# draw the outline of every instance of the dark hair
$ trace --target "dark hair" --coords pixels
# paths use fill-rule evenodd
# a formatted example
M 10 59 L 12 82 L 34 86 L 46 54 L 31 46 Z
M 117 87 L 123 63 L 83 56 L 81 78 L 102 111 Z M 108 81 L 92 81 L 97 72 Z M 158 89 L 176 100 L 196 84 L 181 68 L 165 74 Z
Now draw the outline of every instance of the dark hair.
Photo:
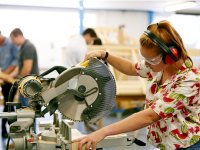
M 97 35 L 94 29 L 90 28 L 88 28 L 84 30 L 82 34 L 83 36 L 87 34 L 88 34 L 92 37 L 97 38 Z
M 22 29 L 16 28 L 10 33 L 10 37 L 12 35 L 15 37 L 20 35 L 23 36 L 23 32 L 20 30 Z
M 102 45 L 102 42 L 100 38 L 95 38 L 97 39 L 94 39 L 93 45 Z

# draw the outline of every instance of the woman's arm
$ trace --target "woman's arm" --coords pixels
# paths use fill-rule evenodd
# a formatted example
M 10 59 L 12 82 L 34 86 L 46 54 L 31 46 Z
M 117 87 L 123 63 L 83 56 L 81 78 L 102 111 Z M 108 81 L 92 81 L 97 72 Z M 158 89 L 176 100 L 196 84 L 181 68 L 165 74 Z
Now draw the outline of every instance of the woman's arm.
M 86 149 L 92 148 L 92 150 L 95 150 L 95 147 L 97 143 L 107 136 L 112 135 L 120 134 L 121 133 L 125 133 L 130 131 L 134 131 L 147 126 L 160 119 L 160 116 L 155 113 L 151 108 L 148 108 L 148 109 L 141 111 L 130 116 L 120 121 L 113 124 L 107 126 L 88 135 L 88 136 L 72 141 L 75 142 L 79 142 L 79 150 L 82 150 L 83 145 L 87 144 L 86 145 Z
M 135 68 L 135 64 L 133 64 L 130 60 L 114 55 L 111 53 L 109 53 L 107 58 L 106 61 L 115 68 L 121 72 L 127 75 L 137 76 L 137 74 Z M 86 54 L 85 59 L 86 60 L 92 57 L 97 57 L 103 59 L 105 58 L 106 52 L 107 51 L 101 50 L 97 51 L 93 51 Z
M 111 135 L 113 135 L 121 133 L 125 133 L 130 131 L 134 131 L 147 126 L 160 119 L 160 116 L 156 113 L 150 108 L 147 109 L 142 111 L 141 111 L 130 116 L 114 124 L 112 124 L 103 129 L 105 133 L 106 136 Z

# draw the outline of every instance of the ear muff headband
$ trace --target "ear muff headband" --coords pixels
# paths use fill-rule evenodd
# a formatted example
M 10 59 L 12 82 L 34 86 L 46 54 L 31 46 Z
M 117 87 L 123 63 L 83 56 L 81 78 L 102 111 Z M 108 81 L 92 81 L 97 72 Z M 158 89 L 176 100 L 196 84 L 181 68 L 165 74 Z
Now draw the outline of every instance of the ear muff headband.
M 143 32 L 145 33 L 144 34 L 148 36 L 152 41 L 153 39 L 153 43 L 154 41 L 160 48 L 164 50 L 164 52 L 170 56 L 174 61 L 175 61 L 179 60 L 174 56 L 172 52 L 168 46 L 165 45 L 167 44 L 165 44 L 155 35 L 148 30 Z

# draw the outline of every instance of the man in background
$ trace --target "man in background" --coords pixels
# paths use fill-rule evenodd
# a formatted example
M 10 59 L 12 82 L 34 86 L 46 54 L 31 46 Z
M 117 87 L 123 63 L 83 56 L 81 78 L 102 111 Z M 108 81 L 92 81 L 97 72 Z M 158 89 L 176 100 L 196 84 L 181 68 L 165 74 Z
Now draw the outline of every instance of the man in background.
M 25 38 L 22 32 L 19 28 L 15 28 L 10 34 L 10 37 L 13 43 L 16 45 L 20 47 L 19 54 L 19 65 L 18 76 L 23 77 L 28 75 L 31 74 L 39 75 L 38 59 L 37 52 L 35 47 L 29 40 Z M 28 106 L 28 102 L 27 98 L 24 98 L 21 94 L 19 98 L 19 99 L 22 104 L 22 106 Z
M 11 75 L 16 68 L 18 64 L 18 57 L 17 59 L 18 52 L 18 48 L 7 38 L 1 34 L 1 30 L 0 33 L 0 64 L 1 72 L 11 76 L 13 75 Z M 7 82 L 9 81 L 4 81 L 1 86 L 2 88 L 2 92 L 4 99 L 4 107 L 3 112 L 8 112 L 8 107 L 6 104 L 7 101 L 8 103 L 9 93 L 9 92 L 12 86 L 12 83 Z M 8 119 L 4 118 L 2 120 L 2 129 L 1 133 L 3 138 L 7 138 L 8 136 L 7 130 L 6 127 L 7 120 Z M 11 107 L 11 111 L 15 110 L 13 109 L 15 108 Z M 13 98 L 9 100 L 12 102 L 13 102 Z

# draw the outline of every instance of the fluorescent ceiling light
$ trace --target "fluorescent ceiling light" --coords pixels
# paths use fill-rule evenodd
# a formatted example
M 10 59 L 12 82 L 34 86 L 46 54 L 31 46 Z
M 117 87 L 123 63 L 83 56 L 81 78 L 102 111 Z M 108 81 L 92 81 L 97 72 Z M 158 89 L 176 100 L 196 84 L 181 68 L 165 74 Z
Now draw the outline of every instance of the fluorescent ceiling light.
M 194 1 L 187 1 L 189 2 L 184 2 L 171 5 L 169 5 L 165 7 L 165 11 L 171 12 L 169 11 L 175 11 L 184 9 L 191 8 L 197 6 L 197 3 Z
M 0 0 L 0 5 L 6 5 L 23 6 L 31 6 L 52 7 L 64 7 L 68 8 L 66 7 L 70 7 L 74 8 L 72 7 L 78 8 L 79 6 L 79 0 L 17 0 L 19 1 L 15 0 Z

